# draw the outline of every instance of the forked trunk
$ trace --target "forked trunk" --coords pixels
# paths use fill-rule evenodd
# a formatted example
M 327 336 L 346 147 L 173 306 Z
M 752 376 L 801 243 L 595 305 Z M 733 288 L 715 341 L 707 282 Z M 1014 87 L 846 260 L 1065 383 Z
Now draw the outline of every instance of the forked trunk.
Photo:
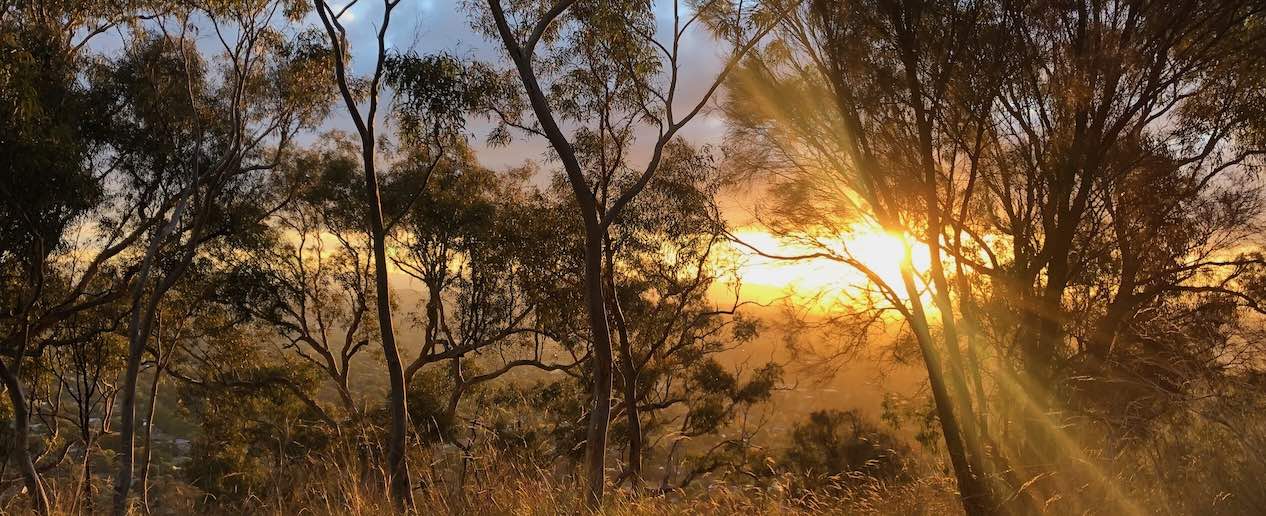
M 601 506 L 605 485 L 605 454 L 611 409 L 612 377 L 612 348 L 606 312 L 602 280 L 603 231 L 596 222 L 587 220 L 586 225 L 584 282 L 585 300 L 592 335 L 593 349 L 592 363 L 593 367 L 592 406 L 586 440 L 586 467 L 587 489 L 586 504 L 589 509 L 595 511 Z
M 627 475 L 634 490 L 640 488 L 642 483 L 642 462 L 643 450 L 642 429 L 638 407 L 638 380 L 639 372 L 633 352 L 626 321 L 623 314 L 615 284 L 612 251 L 608 245 L 606 277 L 611 308 L 611 314 L 619 340 L 621 373 L 623 380 L 623 396 L 625 405 L 627 440 L 628 440 Z
M 124 516 L 128 513 L 130 489 L 133 482 L 133 471 L 135 464 L 135 449 L 134 445 L 135 431 L 136 393 L 141 359 L 144 351 L 144 344 L 151 332 L 159 297 L 157 292 L 149 301 L 143 310 L 139 306 L 133 309 L 132 330 L 130 337 L 129 353 L 123 389 L 123 402 L 120 429 L 119 470 L 116 477 L 113 505 L 113 515 Z
M 4 382 L 13 411 L 14 429 L 14 439 L 11 445 L 11 450 L 16 453 L 16 459 L 29 497 L 34 509 L 38 514 L 47 515 L 50 511 L 49 502 L 40 477 L 27 445 L 29 438 L 29 414 L 27 410 L 27 402 L 17 375 L 17 361 L 11 370 L 0 358 L 0 379 Z M 18 360 L 22 357 L 19 353 Z
M 939 354 L 935 348 L 922 303 L 913 276 L 908 249 L 901 268 L 902 281 L 907 291 L 913 316 L 910 321 L 915 333 L 927 371 L 942 432 L 959 487 L 961 501 L 967 516 L 981 516 L 993 513 L 989 495 L 982 480 L 972 466 L 964 445 L 965 436 L 954 411 L 955 405 L 947 387 Z
M 128 511 L 128 499 L 133 478 L 134 454 L 136 388 L 145 345 L 151 334 L 159 304 L 165 291 L 171 287 L 192 258 L 197 234 L 192 235 L 179 265 L 155 289 L 148 300 L 143 304 L 145 289 L 150 280 L 152 267 L 157 257 L 162 242 L 172 234 L 181 220 L 196 189 L 190 188 L 181 198 L 168 221 L 154 238 L 148 247 L 131 293 L 131 318 L 129 326 L 129 340 L 126 373 L 122 391 L 123 401 L 120 429 L 119 465 L 114 488 L 113 513 L 117 516 L 125 516 Z

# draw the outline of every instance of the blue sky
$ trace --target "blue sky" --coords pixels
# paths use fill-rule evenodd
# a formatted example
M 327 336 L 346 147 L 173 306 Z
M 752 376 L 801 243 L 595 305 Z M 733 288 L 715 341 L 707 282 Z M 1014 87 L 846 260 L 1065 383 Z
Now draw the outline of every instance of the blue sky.
M 496 63 L 500 66 L 510 66 L 498 45 L 472 29 L 466 1 L 461 0 L 403 0 L 394 11 L 388 33 L 388 45 L 397 51 L 423 54 L 443 52 L 465 59 Z M 727 49 L 715 43 L 702 23 L 696 23 L 683 38 L 680 48 L 682 53 L 676 111 L 681 113 L 694 106 L 719 71 Z M 484 144 L 485 133 L 492 125 L 486 118 L 474 117 L 467 122 L 480 160 L 486 166 L 498 170 L 521 165 L 528 161 L 536 161 L 546 172 L 552 166 L 546 162 L 548 144 L 542 139 L 519 133 L 509 146 L 491 147 Z M 359 0 L 343 17 L 351 45 L 353 71 L 366 74 L 372 65 L 383 5 L 382 0 Z M 698 145 L 720 143 L 724 128 L 720 117 L 705 110 L 678 134 Z M 209 21 L 195 21 L 198 44 L 209 57 L 223 51 Z M 315 139 L 328 130 L 354 131 L 347 110 L 339 102 L 332 110 L 330 118 L 320 131 L 303 139 Z M 91 47 L 107 57 L 122 49 L 123 31 L 114 31 L 95 37 Z M 654 5 L 659 21 L 660 38 L 667 44 L 671 37 L 673 0 L 658 0 Z M 633 147 L 634 167 L 642 164 L 653 142 L 653 133 L 646 133 Z M 319 27 L 319 20 L 313 12 L 292 29 L 296 32 L 309 28 Z M 345 0 L 333 0 L 336 10 L 347 4 Z M 686 12 L 686 0 L 680 0 L 682 12 Z
M 404 0 L 394 11 L 388 33 L 388 44 L 400 51 L 411 51 L 421 54 L 445 52 L 461 58 L 508 64 L 498 47 L 472 29 L 465 2 L 458 0 Z M 696 24 L 682 41 L 681 47 L 683 54 L 678 109 L 683 110 L 698 100 L 720 68 L 721 52 L 701 24 Z M 506 147 L 490 148 L 482 144 L 483 133 L 491 126 L 486 120 L 472 119 L 469 126 L 476 134 L 475 142 L 481 161 L 487 166 L 498 169 L 521 164 L 528 160 L 542 161 L 546 148 L 546 141 L 517 134 L 514 143 Z M 360 0 L 349 12 L 352 20 L 346 21 L 349 39 L 352 44 L 353 66 L 360 70 L 372 63 L 375 35 L 381 19 L 382 2 L 374 0 Z M 723 128 L 719 118 L 705 113 L 694 120 L 682 135 L 696 143 L 719 143 Z M 656 2 L 655 8 L 661 19 L 661 33 L 666 38 L 671 37 L 671 1 Z M 336 109 L 330 127 L 349 127 L 345 110 Z M 634 151 L 638 157 L 644 156 L 652 142 L 643 137 Z M 315 14 L 310 21 L 316 23 Z

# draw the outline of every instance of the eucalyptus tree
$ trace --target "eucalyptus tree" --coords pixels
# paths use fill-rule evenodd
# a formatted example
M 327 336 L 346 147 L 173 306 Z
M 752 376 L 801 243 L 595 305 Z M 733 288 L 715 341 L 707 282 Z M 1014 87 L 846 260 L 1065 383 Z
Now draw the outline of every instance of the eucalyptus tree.
M 655 176 L 667 147 L 685 126 L 698 116 L 737 63 L 773 26 L 770 15 L 751 5 L 721 1 L 693 4 L 687 13 L 674 0 L 670 22 L 656 16 L 653 3 L 567 0 L 506 5 L 498 0 L 489 0 L 477 22 L 480 30 L 497 40 L 512 62 L 519 84 L 511 102 L 491 108 L 503 123 L 495 136 L 508 137 L 511 128 L 545 139 L 562 166 L 583 226 L 585 257 L 583 290 L 592 344 L 593 396 L 586 446 L 587 505 L 598 508 L 604 493 L 606 441 L 611 411 L 613 351 L 603 281 L 603 245 L 608 227 Z M 642 167 L 623 164 L 639 170 L 634 179 L 617 192 L 599 179 L 604 175 L 585 168 L 576 151 L 577 142 L 590 139 L 598 146 L 624 147 L 640 135 L 653 143 Z M 713 32 L 725 55 L 719 72 L 704 79 L 682 74 L 684 62 L 682 42 L 692 27 Z M 702 84 L 703 93 L 690 100 L 680 99 L 682 83 Z M 518 112 L 530 108 L 532 116 L 528 122 Z
M 155 428 L 158 424 L 158 412 L 161 389 L 164 384 L 190 379 L 187 373 L 178 377 L 172 373 L 176 370 L 202 369 L 201 364 L 192 364 L 194 355 L 189 350 L 196 348 L 198 343 L 212 341 L 225 334 L 227 329 L 245 323 L 246 314 L 232 304 L 234 300 L 229 291 L 233 288 L 231 268 L 238 266 L 224 256 L 236 253 L 241 246 L 221 244 L 214 246 L 219 257 L 211 258 L 204 253 L 191 268 L 190 272 L 165 296 L 156 316 L 151 340 L 146 346 L 146 353 L 150 357 L 141 364 L 149 373 L 145 396 L 144 423 L 137 468 L 141 504 L 145 511 L 151 512 L 154 506 L 150 494 L 151 480 L 154 469 Z M 163 420 L 164 425 L 175 424 L 176 420 Z
M 1017 301 L 1008 308 L 994 306 L 1010 322 L 1015 344 L 1005 348 L 1022 365 L 1025 394 L 1043 411 L 1051 410 L 1068 377 L 1084 375 L 1110 381 L 1110 376 L 1147 377 L 1149 367 L 1186 367 L 1176 362 L 1162 366 L 1144 344 L 1149 341 L 1175 355 L 1204 354 L 1203 345 L 1177 336 L 1203 331 L 1187 307 L 1227 305 L 1260 312 L 1256 283 L 1264 265 L 1256 249 L 1264 148 L 1259 117 L 1263 89 L 1261 5 L 1233 1 L 1165 7 L 1144 2 L 1071 8 L 1034 5 L 1009 11 L 1010 39 L 1023 42 L 1005 63 L 1017 76 L 1005 83 L 996 103 L 997 128 L 989 137 L 995 147 L 981 176 L 991 201 L 985 213 L 996 222 L 987 231 L 1008 235 L 1004 251 L 1013 257 L 1000 279 L 1001 292 Z M 1148 323 L 1152 309 L 1163 311 L 1181 330 Z M 1050 448 L 1049 437 L 1038 436 L 1037 448 Z
M 324 70 L 325 54 L 299 36 L 278 28 L 284 16 L 296 17 L 303 14 L 278 3 L 219 5 L 210 10 L 185 12 L 178 18 L 179 32 L 172 34 L 159 22 L 160 32 L 141 34 L 116 66 L 115 85 L 128 102 L 116 115 L 120 168 L 139 184 L 157 184 L 164 197 L 175 201 L 162 226 L 151 232 L 130 291 L 131 307 L 127 369 L 122 390 L 120 464 L 115 486 L 114 513 L 127 512 L 134 468 L 135 403 L 140 367 L 163 298 L 188 272 L 208 243 L 222 241 L 259 222 L 286 200 L 267 197 L 268 178 L 291 147 L 294 135 L 322 120 L 329 102 L 329 94 L 306 86 Z M 218 36 L 222 51 L 211 68 L 193 42 L 188 16 L 201 15 Z
M 331 429 L 337 427 L 317 401 L 324 375 L 313 367 L 297 367 L 292 359 L 259 344 L 273 338 L 273 330 L 242 322 L 249 312 L 230 307 L 241 298 L 231 294 L 222 299 L 208 301 L 206 305 L 226 304 L 201 314 L 188 325 L 190 330 L 181 341 L 170 343 L 177 354 L 167 366 L 167 375 L 176 380 L 175 394 L 180 404 L 181 417 L 197 426 L 197 432 L 190 437 L 189 454 L 191 461 L 178 472 L 183 479 L 210 495 L 199 500 L 199 508 L 207 505 L 242 512 L 258 508 L 259 496 L 281 497 L 283 492 L 303 489 L 304 467 L 319 466 L 338 443 Z M 216 278 L 230 284 L 235 280 L 218 274 Z M 166 500 L 159 499 L 160 509 Z
M 889 309 L 897 311 L 914 334 L 928 373 L 939 421 L 968 514 L 981 514 L 995 510 L 985 481 L 986 466 L 960 342 L 960 327 L 941 240 L 957 210 L 973 194 L 974 182 L 947 121 L 958 106 L 992 94 L 987 81 L 972 85 L 969 70 L 990 71 L 990 27 L 998 15 L 989 2 L 933 2 L 847 3 L 820 1 L 806 3 L 783 23 L 778 50 L 753 59 L 730 99 L 733 142 L 750 166 L 785 173 L 778 214 L 781 224 L 775 231 L 813 250 L 808 254 L 854 266 L 870 280 Z M 859 231 L 886 231 L 905 240 L 899 279 L 885 280 L 851 251 L 848 238 Z M 929 271 L 915 270 L 911 239 L 929 251 Z M 960 119 L 968 128 L 988 126 L 987 116 Z M 922 293 L 927 289 L 938 316 L 933 320 Z
M 352 74 L 347 58 L 350 46 L 342 18 L 355 1 L 337 9 L 324 0 L 315 0 L 314 5 L 332 49 L 334 77 L 345 107 L 351 116 L 360 140 L 362 169 L 365 185 L 366 220 L 372 244 L 378 326 L 389 377 L 389 409 L 391 421 L 388 448 L 388 468 L 391 493 L 397 509 L 411 510 L 413 504 L 412 485 L 405 455 L 407 424 L 406 380 L 396 340 L 391 307 L 386 249 L 387 229 L 383 213 L 376 160 L 377 148 L 376 124 L 387 55 L 386 37 L 393 11 L 400 0 L 384 0 L 378 29 L 374 63 L 363 100 L 354 90 Z M 362 99 L 366 105 L 362 112 Z
M 338 140 L 332 145 L 299 153 L 286 166 L 287 177 L 278 188 L 291 193 L 292 201 L 270 218 L 269 244 L 260 248 L 238 281 L 243 287 L 242 305 L 258 323 L 273 329 L 282 338 L 281 347 L 304 363 L 318 369 L 334 387 L 342 411 L 339 418 L 360 426 L 365 408 L 358 403 L 350 381 L 354 362 L 377 336 L 376 318 L 372 317 L 374 298 L 371 247 L 360 217 L 361 192 L 357 182 L 358 159 L 349 141 Z
M 272 300 L 261 292 L 257 255 L 271 249 L 270 228 L 258 226 L 234 233 L 234 238 L 204 247 L 189 272 L 163 299 L 147 349 L 147 422 L 138 457 L 138 486 L 145 511 L 162 511 L 172 507 L 173 499 L 150 497 L 148 482 L 157 466 L 167 479 L 183 480 L 219 498 L 221 507 L 233 507 L 247 491 L 268 488 L 283 489 L 290 478 L 287 468 L 314 464 L 314 458 L 330 451 L 340 425 L 320 403 L 323 374 L 314 367 L 305 367 L 270 345 L 276 340 L 276 330 L 255 320 L 261 308 Z M 152 434 L 160 424 L 168 434 L 187 435 L 190 449 L 176 451 L 193 459 L 192 466 L 170 467 L 174 464 L 151 456 L 162 443 Z M 170 386 L 163 398 L 177 402 L 158 409 L 160 387 Z M 181 426 L 193 424 L 190 433 L 181 432 Z
M 997 510 L 982 479 L 998 471 L 1014 489 L 1044 474 L 1055 452 L 1086 464 L 1078 443 L 1066 433 L 1055 393 L 1136 381 L 1163 387 L 1160 397 L 1178 397 L 1193 384 L 1190 366 L 1236 340 L 1210 328 L 1235 323 L 1238 313 L 1255 310 L 1259 257 L 1245 245 L 1260 211 L 1255 173 L 1260 164 L 1260 135 L 1253 117 L 1261 92 L 1259 75 L 1260 7 L 1246 1 L 1203 4 L 1195 11 L 1142 2 L 1079 5 L 933 2 L 863 3 L 810 2 L 779 31 L 785 44 L 753 61 L 731 92 L 732 137 L 738 160 L 757 169 L 778 171 L 774 231 L 814 250 L 807 255 L 851 264 L 866 273 L 889 307 L 899 310 L 923 352 L 941 426 L 969 513 Z M 896 233 L 909 242 L 900 285 L 892 285 L 849 251 L 849 239 L 858 226 Z M 1138 407 L 1148 401 L 1111 386 L 1097 395 L 1108 406 Z M 988 431 L 988 421 L 1021 423 L 1023 436 L 999 444 Z M 915 245 L 930 255 L 927 270 L 915 270 L 910 257 Z M 1143 314 L 1158 310 L 1173 315 L 1174 326 L 1154 325 Z M 1119 497 L 1114 502 L 1127 511 L 1132 501 Z M 1214 306 L 1239 307 L 1217 316 Z M 982 372 L 990 355 L 999 365 Z
M 389 52 L 387 38 L 393 12 L 401 0 L 383 0 L 371 65 L 365 81 L 356 77 L 349 60 L 351 43 L 344 22 L 355 1 L 337 8 L 325 0 L 314 0 L 314 6 L 324 29 L 331 55 L 332 80 L 352 121 L 359 139 L 361 164 L 365 185 L 365 221 L 372 245 L 378 329 L 389 377 L 389 410 L 391 421 L 388 448 L 389 475 L 392 497 L 397 509 L 411 510 L 413 503 L 412 487 L 406 459 L 407 423 L 407 379 L 396 338 L 390 299 L 390 284 L 386 244 L 392 229 L 404 213 L 385 213 L 380 185 L 378 118 L 385 88 L 395 88 L 394 112 L 401 124 L 402 132 L 396 136 L 414 148 L 432 150 L 421 154 L 430 157 L 418 184 L 408 186 L 415 193 L 405 205 L 410 206 L 426 188 L 429 173 L 455 141 L 460 141 L 468 95 L 475 95 L 476 83 L 466 81 L 460 62 L 444 56 L 419 56 Z
M 113 414 L 114 402 L 119 389 L 117 381 L 123 365 L 122 356 L 123 340 L 118 333 L 112 332 L 96 336 L 77 345 L 61 347 L 50 352 L 49 368 L 60 385 L 57 392 L 67 397 L 74 411 L 70 419 L 78 431 L 78 446 L 81 452 L 79 484 L 76 495 L 70 505 L 91 513 L 95 510 L 96 489 L 92 469 L 95 449 L 101 436 L 108 434 Z M 62 414 L 53 413 L 52 417 L 62 417 Z M 56 407 L 61 404 L 51 404 Z
M 757 336 L 759 324 L 740 313 L 751 301 L 741 301 L 741 279 L 728 261 L 726 227 L 716 201 L 727 180 L 708 148 L 696 149 L 680 141 L 667 146 L 660 172 L 609 228 L 604 247 L 604 281 L 608 294 L 609 315 L 618 347 L 620 406 L 627 428 L 622 440 L 629 452 L 621 479 L 627 478 L 635 488 L 641 486 L 648 439 L 658 441 L 669 435 L 693 439 L 717 433 L 739 408 L 746 409 L 769 394 L 768 390 L 750 393 L 739 402 L 720 403 L 726 396 L 714 386 L 738 386 L 738 379 L 695 382 L 698 377 L 735 376 L 721 367 L 712 355 L 741 347 Z M 594 169 L 610 171 L 604 182 L 619 186 L 631 180 L 632 171 L 618 165 L 608 167 L 598 164 Z M 777 367 L 772 365 L 758 374 L 771 390 L 779 380 Z M 601 161 L 602 154 L 582 145 L 579 154 L 585 162 Z M 669 427 L 671 419 L 681 419 L 685 428 L 677 433 Z M 680 446 L 675 440 L 667 461 L 672 464 Z M 664 417 L 682 406 L 688 407 L 684 415 Z M 607 147 L 608 156 L 628 151 Z M 661 480 L 662 487 L 670 484 L 669 474 Z
M 77 315 L 118 301 L 134 271 L 123 261 L 125 253 L 155 221 L 126 203 L 106 186 L 119 177 L 108 154 L 109 118 L 116 100 L 82 73 L 89 66 L 87 45 L 98 32 L 89 28 L 109 27 L 140 14 L 132 11 L 105 13 L 84 6 L 48 5 L 40 1 L 0 5 L 0 140 L 0 213 L 4 227 L 0 241 L 0 264 L 4 285 L 0 373 L 13 413 L 14 441 L 5 459 L 17 462 L 30 500 L 38 513 L 49 512 L 49 501 L 28 446 L 31 435 L 28 391 L 33 385 L 23 385 L 23 361 L 42 355 L 46 349 L 89 342 L 109 329 L 90 325 L 69 328 L 65 323 Z
M 537 271 L 562 258 L 533 252 L 534 227 L 543 224 L 532 208 L 538 193 L 526 183 L 526 176 L 517 170 L 498 174 L 479 165 L 468 149 L 454 149 L 433 169 L 431 181 L 409 210 L 405 211 L 395 236 L 398 251 L 391 258 L 399 269 L 422 284 L 426 292 L 419 314 L 423 334 L 418 353 L 405 370 L 411 380 L 430 363 L 447 362 L 451 384 L 441 416 L 453 421 L 462 398 L 475 385 L 494 380 L 516 368 L 530 367 L 550 371 L 575 367 L 575 361 L 556 362 L 546 357 L 556 354 L 557 336 L 541 324 L 540 309 L 549 299 L 538 291 Z M 391 184 L 416 183 L 417 167 L 406 162 L 394 171 Z M 408 199 L 395 198 L 389 204 L 398 204 Z M 470 366 L 492 370 L 469 371 Z M 408 189 L 396 188 L 397 196 Z
M 980 303 L 999 356 L 1006 360 L 996 376 L 1003 423 L 1018 422 L 1024 434 L 1003 444 L 1032 477 L 1053 469 L 1075 469 L 1080 447 L 1094 444 L 1062 428 L 1083 421 L 1103 432 L 1105 449 L 1119 450 L 1148 433 L 1161 415 L 1190 411 L 1200 398 L 1217 399 L 1226 381 L 1255 368 L 1211 358 L 1245 353 L 1253 312 L 1260 312 L 1260 239 L 1262 143 L 1259 110 L 1262 91 L 1260 6 L 1246 1 L 1163 7 L 1134 2 L 1081 6 L 1015 6 L 1005 12 L 1005 38 L 1017 52 L 1007 54 L 1001 65 L 1015 72 L 1000 82 L 980 160 L 978 210 L 959 223 L 967 233 L 1001 235 L 989 259 L 973 266 L 989 278 L 991 294 Z M 1044 494 L 1067 489 L 1073 482 L 1052 474 L 1031 489 Z
M 660 173 L 612 226 L 604 250 L 604 282 L 613 294 L 608 301 L 620 371 L 613 380 L 620 392 L 612 417 L 626 421 L 623 429 L 612 437 L 612 448 L 628 450 L 616 483 L 630 482 L 636 493 L 682 490 L 709 475 L 740 471 L 748 465 L 760 427 L 762 405 L 781 384 L 782 368 L 777 364 L 727 366 L 720 354 L 740 350 L 757 336 L 760 324 L 740 311 L 751 303 L 738 300 L 738 279 L 727 263 L 728 243 L 713 200 L 722 183 L 707 155 L 682 143 L 671 144 Z M 577 288 L 583 281 L 583 242 L 575 220 L 563 209 L 572 202 L 564 179 L 556 178 L 552 187 L 527 206 L 533 223 L 514 223 L 522 255 L 532 257 L 523 295 L 537 300 L 533 318 L 555 353 L 573 364 L 584 364 L 593 347 L 584 310 L 583 293 Z M 502 393 L 525 393 L 529 405 L 545 405 L 538 415 L 515 416 L 526 430 L 523 440 L 529 444 L 543 425 L 555 440 L 549 461 L 562 457 L 577 459 L 583 454 L 583 393 L 592 387 L 593 369 L 569 367 L 533 388 L 507 387 Z M 645 474 L 638 466 L 651 461 L 665 466 L 662 474 Z

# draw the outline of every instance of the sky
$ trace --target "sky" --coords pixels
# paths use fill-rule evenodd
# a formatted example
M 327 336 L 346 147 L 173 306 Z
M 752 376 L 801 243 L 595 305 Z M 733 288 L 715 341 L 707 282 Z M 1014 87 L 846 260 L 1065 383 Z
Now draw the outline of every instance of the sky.
M 402 0 L 393 12 L 386 39 L 389 48 L 398 52 L 412 52 L 420 55 L 444 53 L 466 60 L 475 60 L 506 67 L 509 61 L 497 42 L 490 41 L 472 28 L 472 9 L 485 0 Z M 679 85 L 675 106 L 680 114 L 696 104 L 721 68 L 726 48 L 714 41 L 703 24 L 694 24 L 682 38 Z M 486 146 L 486 134 L 494 126 L 489 119 L 477 116 L 468 119 L 467 128 L 472 135 L 471 142 L 481 163 L 494 170 L 502 170 L 535 160 L 548 175 L 548 145 L 543 140 L 519 132 L 508 146 Z M 342 18 L 351 46 L 353 72 L 364 75 L 372 70 L 376 48 L 376 33 L 380 25 L 383 6 L 382 0 L 357 0 Z M 707 108 L 678 134 L 697 145 L 720 145 L 724 134 L 724 122 L 718 113 Z M 330 130 L 353 132 L 353 126 L 346 109 L 337 104 L 323 127 L 302 139 L 312 142 Z M 204 19 L 194 21 L 197 43 L 208 56 L 224 51 L 210 24 Z M 122 50 L 125 37 L 122 29 L 96 36 L 90 45 L 104 56 L 110 57 Z M 667 43 L 671 37 L 673 0 L 659 0 L 654 3 L 658 21 L 661 41 Z M 634 163 L 644 164 L 653 143 L 653 134 L 645 133 L 633 147 Z M 289 29 L 295 32 L 320 27 L 319 17 L 313 12 Z M 741 200 L 730 198 L 725 211 L 740 214 L 745 211 Z M 336 10 L 348 4 L 346 0 L 331 0 Z M 685 17 L 685 0 L 679 0 Z M 722 96 L 718 92 L 713 103 Z M 391 123 L 380 119 L 379 124 Z
M 490 41 L 472 28 L 472 9 L 484 0 L 402 0 L 393 12 L 386 42 L 393 51 L 421 54 L 446 53 L 465 60 L 478 60 L 504 67 L 509 65 L 498 42 Z M 748 264 L 741 269 L 745 294 L 764 302 L 796 290 L 807 296 L 820 288 L 840 289 L 832 281 L 856 284 L 858 276 L 823 263 L 787 263 L 759 257 L 745 248 L 735 248 Z M 676 112 L 686 112 L 698 102 L 722 67 L 728 48 L 714 40 L 703 24 L 694 24 L 682 38 Z M 549 146 L 543 139 L 519 132 L 508 146 L 488 146 L 484 140 L 493 123 L 484 117 L 473 117 L 466 123 L 479 160 L 485 166 L 498 171 L 536 161 L 542 173 L 541 183 L 553 172 L 548 153 Z M 364 75 L 371 71 L 383 6 L 382 0 L 359 0 L 342 18 L 351 46 L 353 73 Z M 728 222 L 750 241 L 759 242 L 766 252 L 789 254 L 775 239 L 752 226 L 758 208 L 759 186 L 725 191 L 719 201 Z M 712 108 L 724 93 L 718 91 L 710 105 L 679 134 L 697 146 L 721 144 L 725 131 L 724 119 Z M 305 138 L 311 144 L 331 130 L 354 132 L 348 111 L 338 102 L 323 127 Z M 658 0 L 654 4 L 659 24 L 659 39 L 671 47 L 673 0 Z M 223 50 L 210 25 L 204 20 L 197 25 L 197 43 L 210 56 Z M 644 164 L 654 141 L 653 127 L 646 127 L 632 151 L 632 161 L 638 168 Z M 92 45 L 107 56 L 122 49 L 122 32 L 101 35 Z M 890 251 L 892 244 L 881 238 L 861 243 L 864 251 L 871 247 L 879 256 Z M 321 26 L 315 13 L 310 13 L 290 30 L 297 32 Z M 332 0 L 336 11 L 346 5 L 346 0 Z M 391 122 L 380 118 L 379 125 Z
M 399 51 L 423 54 L 443 52 L 465 59 L 509 65 L 498 43 L 489 40 L 471 28 L 471 3 L 485 0 L 404 0 L 393 14 L 387 42 Z M 743 299 L 769 304 L 788 295 L 805 300 L 826 292 L 823 302 L 856 295 L 868 283 L 862 275 L 846 265 L 821 260 L 790 262 L 761 257 L 744 246 L 732 246 L 731 253 L 739 255 Z M 694 24 L 682 39 L 677 113 L 686 112 L 698 102 L 721 70 L 729 48 L 715 41 L 702 24 Z M 754 224 L 761 197 L 759 185 L 725 190 L 718 201 L 724 215 L 739 237 L 769 253 L 798 254 L 805 250 L 789 248 Z M 488 147 L 483 139 L 492 124 L 489 120 L 476 118 L 467 122 L 474 135 L 472 141 L 482 164 L 495 170 L 522 165 L 528 161 L 536 161 L 546 175 L 552 173 L 547 154 L 548 144 L 541 138 L 518 133 L 510 146 Z M 361 0 L 349 12 L 354 18 L 347 24 L 353 52 L 353 65 L 372 63 L 375 37 L 383 3 L 376 0 Z M 900 257 L 901 242 L 882 233 L 866 234 L 849 244 L 850 251 L 880 271 L 885 280 L 897 285 L 896 259 Z M 710 105 L 682 131 L 681 136 L 697 146 L 722 144 L 726 123 L 714 107 L 725 93 L 719 90 Z M 671 48 L 673 1 L 661 0 L 654 4 L 659 24 L 659 39 Z M 654 133 L 644 132 L 632 152 L 633 163 L 644 164 L 654 141 Z M 726 285 L 717 285 L 717 302 L 728 302 L 732 294 Z M 337 108 L 332 124 L 349 123 L 345 111 Z
M 471 27 L 472 16 L 469 2 L 460 0 L 403 0 L 393 13 L 387 36 L 388 45 L 397 51 L 422 54 L 445 53 L 464 59 L 495 63 L 506 66 L 508 62 L 498 42 L 490 41 Z M 789 293 L 789 286 L 804 295 L 811 295 L 815 289 L 832 288 L 822 275 L 821 264 L 791 264 L 758 257 L 744 249 L 737 249 L 749 265 L 742 268 L 745 296 L 766 302 Z M 722 67 L 727 49 L 713 40 L 702 24 L 695 24 L 683 37 L 680 48 L 682 52 L 676 110 L 680 113 L 693 107 L 704 94 Z M 519 166 L 530 160 L 539 164 L 545 175 L 551 173 L 546 142 L 541 138 L 519 132 L 507 146 L 488 146 L 483 139 L 492 125 L 490 120 L 476 117 L 467 121 L 478 158 L 483 165 L 496 170 Z M 381 19 L 382 3 L 374 0 L 360 0 L 348 13 L 351 17 L 345 21 L 351 43 L 354 69 L 366 74 L 373 61 L 375 36 Z M 724 93 L 718 92 L 710 105 L 680 133 L 695 145 L 719 146 L 726 128 L 721 115 L 711 108 Z M 720 202 L 725 215 L 733 226 L 750 227 L 757 209 L 752 191 L 735 189 L 724 193 Z M 672 1 L 660 1 L 655 4 L 662 42 L 670 41 L 672 32 Z M 644 132 L 632 151 L 633 163 L 644 164 L 654 141 L 654 133 Z M 336 108 L 327 128 L 351 131 L 350 120 L 343 108 Z M 776 251 L 777 241 L 750 228 L 745 234 Z M 310 15 L 308 21 L 316 25 L 315 15 Z M 856 281 L 856 275 L 844 275 L 851 281 Z
M 386 43 L 394 50 L 422 54 L 447 53 L 459 58 L 496 63 L 509 64 L 497 42 L 490 41 L 471 27 L 471 2 L 460 0 L 404 0 L 393 12 Z M 720 69 L 725 49 L 719 47 L 701 24 L 695 24 L 682 40 L 681 78 L 677 106 L 678 110 L 692 106 L 702 95 Z M 490 147 L 482 140 L 491 126 L 490 121 L 476 118 L 468 122 L 480 161 L 486 166 L 495 169 L 517 166 L 528 160 L 544 162 L 546 145 L 544 141 L 520 134 L 508 147 Z M 350 20 L 345 21 L 351 43 L 354 69 L 364 73 L 373 62 L 375 35 L 381 22 L 382 2 L 374 0 L 360 0 L 349 12 Z M 696 144 L 719 144 L 724 131 L 723 121 L 714 113 L 703 113 L 682 131 L 682 135 Z M 661 25 L 661 38 L 671 38 L 672 1 L 658 1 L 655 6 Z M 345 110 L 337 110 L 329 124 L 333 128 L 350 128 Z M 641 145 L 634 148 L 638 162 L 644 162 L 651 142 L 642 137 Z M 305 22 L 316 25 L 319 21 L 312 13 Z M 335 7 L 347 4 L 335 3 Z

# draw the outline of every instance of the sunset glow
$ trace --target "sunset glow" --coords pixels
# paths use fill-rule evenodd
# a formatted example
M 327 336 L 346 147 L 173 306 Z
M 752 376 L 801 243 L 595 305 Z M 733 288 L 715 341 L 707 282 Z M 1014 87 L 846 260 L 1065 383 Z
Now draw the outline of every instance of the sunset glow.
M 845 239 L 831 240 L 821 239 L 815 246 L 808 243 L 788 242 L 758 227 L 748 227 L 734 232 L 734 236 L 744 244 L 735 243 L 731 247 L 738 274 L 742 279 L 742 298 L 762 303 L 788 297 L 799 300 L 818 298 L 823 305 L 855 298 L 868 289 L 874 289 L 874 282 L 852 265 L 833 258 L 821 257 L 787 260 L 762 255 L 790 257 L 808 255 L 828 250 L 835 256 L 852 258 L 869 269 L 885 283 L 903 293 L 900 267 L 906 244 L 901 237 L 875 228 L 865 228 L 854 231 Z M 913 261 L 916 270 L 926 270 L 929 260 L 925 247 L 912 243 Z M 759 253 L 748 246 L 758 249 Z
M 1266 143 L 1266 0 L 1107 2 L 956 0 L 593 0 L 108 2 L 0 0 L 0 437 L 0 514 L 621 514 L 1125 515 L 1266 515 Z

